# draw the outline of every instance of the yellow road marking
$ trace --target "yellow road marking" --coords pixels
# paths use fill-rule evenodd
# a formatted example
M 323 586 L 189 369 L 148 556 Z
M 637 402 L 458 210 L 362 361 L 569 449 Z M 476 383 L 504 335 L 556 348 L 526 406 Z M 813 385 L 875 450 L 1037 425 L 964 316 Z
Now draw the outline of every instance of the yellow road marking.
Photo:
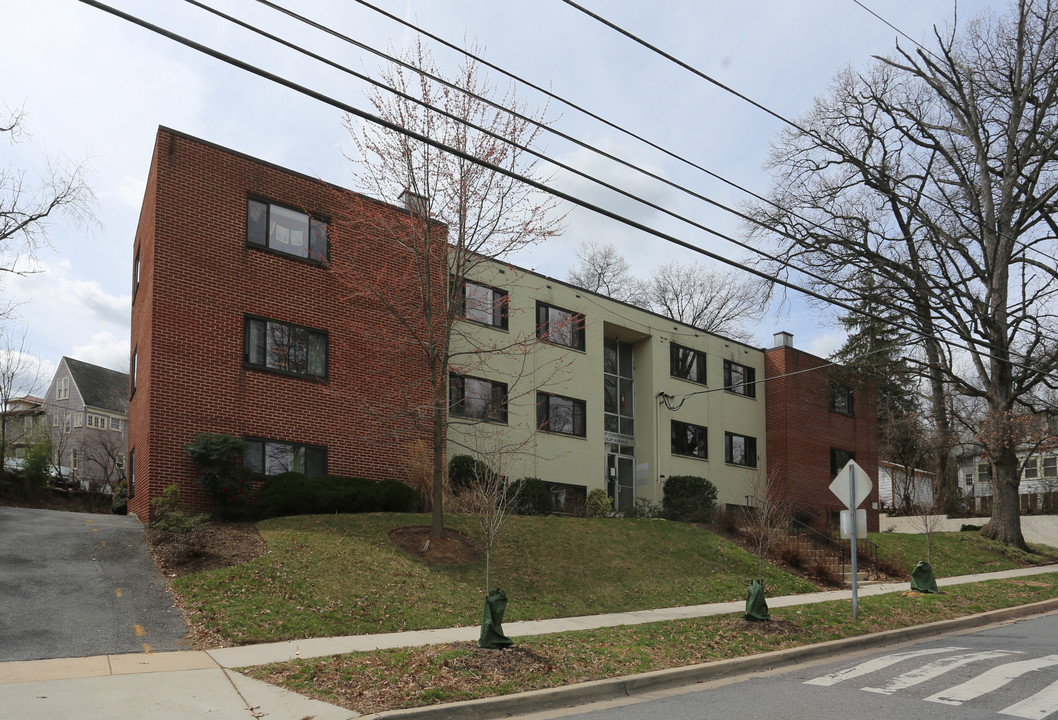
M 136 635 L 141 637 L 147 634 L 147 632 L 141 625 L 137 624 L 133 626 L 133 628 Z
M 94 527 L 92 527 L 93 532 L 99 532 L 99 529 Z
M 143 646 L 144 652 L 149 654 L 153 652 L 150 645 L 146 643 L 143 643 Z
M 101 541 L 101 546 L 104 547 L 106 547 L 106 541 L 104 540 Z
M 116 588 L 115 591 L 116 596 L 120 598 L 123 594 L 123 592 L 122 588 Z

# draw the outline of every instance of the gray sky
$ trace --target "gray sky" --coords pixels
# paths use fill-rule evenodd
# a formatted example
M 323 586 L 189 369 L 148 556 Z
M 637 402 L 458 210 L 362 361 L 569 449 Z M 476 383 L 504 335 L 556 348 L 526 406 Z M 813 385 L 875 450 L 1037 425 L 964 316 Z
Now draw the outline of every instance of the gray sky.
M 354 189 L 350 165 L 341 152 L 354 152 L 335 109 L 243 72 L 75 0 L 0 0 L 6 31 L 0 47 L 0 102 L 11 108 L 25 106 L 30 139 L 14 147 L 0 145 L 0 163 L 40 173 L 49 157 L 87 161 L 102 226 L 91 231 L 55 224 L 50 230 L 53 247 L 40 252 L 35 275 L 9 280 L 4 291 L 26 300 L 19 310 L 34 354 L 43 360 L 48 377 L 62 354 L 127 371 L 132 247 L 155 133 L 160 124 L 262 159 Z M 457 44 L 475 40 L 487 47 L 487 59 L 758 193 L 766 193 L 770 181 L 760 168 L 781 122 L 643 48 L 557 0 L 432 0 L 426 3 L 377 0 L 373 3 Z M 871 55 L 891 52 L 898 34 L 851 0 L 681 1 L 582 0 L 583 5 L 791 120 L 802 115 L 842 67 L 863 67 Z M 362 85 L 177 0 L 113 0 L 111 5 L 366 110 Z M 513 259 L 517 263 L 563 279 L 581 241 L 614 242 L 639 274 L 668 259 L 693 261 L 697 255 L 577 209 L 562 238 Z M 553 102 L 549 112 L 561 130 L 732 206 L 746 199 L 738 193 Z M 725 232 L 738 235 L 735 219 L 556 140 L 546 142 L 549 154 Z M 376 48 L 401 50 L 413 41 L 410 32 L 351 0 L 287 0 L 299 12 Z M 370 54 L 305 28 L 251 0 L 206 0 L 210 5 L 290 39 L 346 65 L 374 75 L 381 62 Z M 841 332 L 797 300 L 769 314 L 757 327 L 757 342 L 769 345 L 774 330 L 792 331 L 798 346 L 825 356 L 840 344 Z M 559 187 L 719 253 L 740 258 L 744 252 L 626 200 L 615 200 L 581 180 L 558 176 Z M 927 41 L 933 25 L 949 27 L 955 7 L 951 0 L 864 0 L 867 5 L 916 40 Z M 973 0 L 958 3 L 960 24 L 989 7 L 1001 11 L 1006 3 Z M 442 66 L 456 63 L 454 55 L 437 47 L 433 54 Z M 530 91 L 523 97 L 544 104 Z

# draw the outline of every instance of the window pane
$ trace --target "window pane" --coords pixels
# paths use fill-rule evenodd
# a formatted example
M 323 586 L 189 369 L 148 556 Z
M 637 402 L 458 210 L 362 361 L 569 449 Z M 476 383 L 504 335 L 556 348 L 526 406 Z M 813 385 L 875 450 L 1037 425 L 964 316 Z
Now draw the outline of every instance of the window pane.
M 306 214 L 278 206 L 270 206 L 269 247 L 290 254 L 301 257 L 308 257 L 309 227 L 309 219 Z
M 252 199 L 248 201 L 247 224 L 247 243 L 265 246 L 267 242 L 267 217 L 268 209 L 267 204 Z
M 250 472 L 259 474 L 264 472 L 263 455 L 263 443 L 256 441 L 247 441 L 243 461 L 244 467 Z
M 1047 457 L 1043 459 L 1043 475 L 1046 477 L 1058 477 L 1058 458 L 1051 456 L 1053 457 Z
M 604 379 L 604 412 L 611 413 L 617 413 L 619 405 L 618 400 L 618 385 L 616 377 L 606 376 Z
M 320 333 L 308 333 L 308 374 L 322 378 L 327 376 L 327 336 Z
M 550 399 L 550 410 L 549 427 L 552 431 L 569 434 L 574 434 L 574 413 L 573 402 L 571 399 L 552 396 Z
M 617 340 L 613 338 L 606 338 L 604 341 L 604 372 L 616 375 L 618 371 Z
M 311 478 L 325 476 L 327 471 L 327 450 L 324 448 L 310 447 L 306 447 L 305 452 L 305 474 Z
M 465 317 L 469 320 L 494 325 L 495 308 L 494 303 L 494 294 L 492 288 L 472 283 L 466 282 L 464 292 L 464 309 Z
M 274 475 L 283 473 L 293 469 L 295 460 L 293 454 L 291 445 L 283 443 L 268 442 L 264 444 L 264 471 L 266 475 Z
M 473 418 L 484 419 L 489 417 L 492 397 L 492 383 L 474 378 L 464 378 L 464 414 Z
M 573 347 L 574 343 L 574 326 L 572 320 L 572 316 L 567 312 L 554 308 L 550 308 L 548 318 L 548 330 L 549 338 L 552 343 Z
M 307 333 L 304 328 L 288 327 L 288 334 L 289 339 L 288 352 L 288 363 L 287 370 L 294 373 L 303 374 L 307 374 Z
M 289 346 L 289 334 L 287 326 L 280 323 L 268 322 L 267 326 L 266 339 L 266 366 L 275 369 L 286 370 L 288 366 Z
M 626 378 L 632 378 L 633 360 L 633 355 L 632 346 L 627 343 L 622 343 L 619 347 L 620 354 L 619 359 L 621 377 Z
M 633 385 L 632 380 L 628 379 L 622 378 L 620 382 L 620 393 L 619 397 L 620 413 L 622 416 L 629 417 L 633 416 Z
M 322 261 L 328 258 L 328 224 L 315 219 L 310 219 L 310 239 L 309 256 L 313 259 Z

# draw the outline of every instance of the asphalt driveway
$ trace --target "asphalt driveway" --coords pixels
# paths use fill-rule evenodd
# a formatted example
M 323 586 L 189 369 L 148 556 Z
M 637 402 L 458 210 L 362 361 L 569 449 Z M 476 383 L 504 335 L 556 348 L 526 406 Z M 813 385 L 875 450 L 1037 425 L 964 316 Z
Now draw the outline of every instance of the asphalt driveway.
M 182 639 L 188 630 L 146 548 L 142 524 L 131 517 L 0 507 L 0 661 L 73 657 L 186 649 Z

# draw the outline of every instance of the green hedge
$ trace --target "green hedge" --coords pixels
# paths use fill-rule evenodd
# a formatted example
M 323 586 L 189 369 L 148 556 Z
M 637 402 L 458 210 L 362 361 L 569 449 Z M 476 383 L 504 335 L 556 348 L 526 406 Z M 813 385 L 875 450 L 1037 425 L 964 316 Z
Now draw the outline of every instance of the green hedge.
M 532 477 L 526 477 L 512 483 L 510 490 L 512 496 L 516 496 L 516 502 L 513 508 L 514 514 L 534 516 L 547 515 L 554 511 L 552 496 L 548 485 L 538 478 Z
M 717 503 L 717 490 L 714 484 L 705 478 L 697 476 L 671 476 L 665 480 L 662 506 L 665 518 L 672 520 L 690 522 L 707 523 L 711 521 Z
M 395 480 L 385 480 L 378 482 L 362 478 L 331 476 L 309 479 L 303 473 L 289 472 L 267 478 L 258 492 L 255 505 L 256 514 L 261 518 L 305 514 L 339 514 L 373 512 L 414 512 L 418 501 L 417 493 L 409 486 Z

